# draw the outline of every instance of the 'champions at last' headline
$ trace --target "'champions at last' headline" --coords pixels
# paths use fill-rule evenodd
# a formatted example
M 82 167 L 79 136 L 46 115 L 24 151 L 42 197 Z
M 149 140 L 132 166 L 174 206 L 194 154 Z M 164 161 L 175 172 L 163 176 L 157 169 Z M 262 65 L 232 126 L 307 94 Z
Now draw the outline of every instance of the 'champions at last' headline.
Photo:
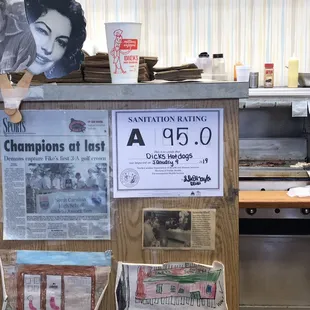
M 79 141 L 74 142 L 67 145 L 64 143 L 59 143 L 49 142 L 43 139 L 42 139 L 40 143 L 16 143 L 13 139 L 9 139 L 4 141 L 4 150 L 7 152 L 16 152 L 35 153 L 35 155 L 39 155 L 42 151 L 43 153 L 50 152 L 68 152 L 66 151 L 73 152 L 82 152 L 80 151 L 89 152 L 104 152 L 106 145 L 104 141 L 98 142 L 96 143 L 90 142 L 86 139 L 82 143 Z

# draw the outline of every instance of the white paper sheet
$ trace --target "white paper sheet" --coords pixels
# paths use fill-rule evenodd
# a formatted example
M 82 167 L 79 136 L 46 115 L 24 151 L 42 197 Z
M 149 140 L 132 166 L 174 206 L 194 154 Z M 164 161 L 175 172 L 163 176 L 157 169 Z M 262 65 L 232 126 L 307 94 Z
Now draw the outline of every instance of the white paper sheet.
M 202 196 L 223 196 L 223 153 L 224 149 L 223 136 L 223 109 L 179 109 L 175 110 L 139 110 L 113 111 L 113 174 L 114 198 L 145 197 L 179 197 Z

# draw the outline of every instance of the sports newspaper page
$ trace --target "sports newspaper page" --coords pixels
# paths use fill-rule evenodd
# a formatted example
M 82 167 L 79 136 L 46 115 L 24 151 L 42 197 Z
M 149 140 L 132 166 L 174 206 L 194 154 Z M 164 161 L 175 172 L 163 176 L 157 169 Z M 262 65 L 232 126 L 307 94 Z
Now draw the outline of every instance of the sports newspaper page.
M 106 240 L 110 239 L 109 137 L 108 111 L 73 111 L 69 110 L 57 111 L 23 111 L 23 122 L 16 124 L 11 123 L 9 117 L 1 110 L 1 150 L 3 193 L 3 206 L 4 240 L 90 240 L 97 239 Z

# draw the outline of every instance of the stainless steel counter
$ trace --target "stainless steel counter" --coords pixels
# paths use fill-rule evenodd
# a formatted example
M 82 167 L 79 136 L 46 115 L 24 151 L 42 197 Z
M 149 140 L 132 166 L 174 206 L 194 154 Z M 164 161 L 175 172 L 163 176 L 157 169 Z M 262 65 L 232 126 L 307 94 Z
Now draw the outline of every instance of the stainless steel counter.
M 309 289 L 310 285 L 309 268 L 310 240 L 310 236 L 240 236 L 240 298 L 240 310 L 267 310 L 310 309 L 310 300 Z
M 24 101 L 145 101 L 187 100 L 222 99 L 234 99 L 247 98 L 249 90 L 248 83 L 226 82 L 207 83 L 201 82 L 182 82 L 178 83 L 172 82 L 165 82 L 163 83 L 143 83 L 126 85 L 116 84 L 61 84 L 57 85 L 49 84 L 31 87 L 28 96 Z

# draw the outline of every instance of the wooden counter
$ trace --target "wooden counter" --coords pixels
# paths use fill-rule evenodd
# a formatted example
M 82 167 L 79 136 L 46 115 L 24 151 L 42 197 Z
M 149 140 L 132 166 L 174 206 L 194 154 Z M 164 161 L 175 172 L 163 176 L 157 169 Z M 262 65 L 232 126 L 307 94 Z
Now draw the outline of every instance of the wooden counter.
M 211 264 L 215 260 L 221 261 L 225 266 L 228 309 L 233 310 L 239 309 L 239 245 L 238 222 L 238 187 L 239 171 L 238 167 L 239 143 L 238 119 L 239 113 L 239 98 L 246 98 L 248 94 L 248 83 L 206 83 L 188 83 L 141 84 L 133 85 L 91 85 L 72 85 L 35 87 L 31 90 L 28 100 L 21 106 L 26 110 L 46 109 L 64 110 L 71 109 L 85 110 L 140 109 L 171 109 L 224 108 L 224 197 L 171 198 L 163 199 L 150 198 L 134 199 L 112 199 L 111 206 L 112 241 L 106 241 L 0 241 L 0 249 L 56 250 L 79 251 L 103 251 L 112 249 L 114 261 L 120 261 L 134 263 L 194 262 L 205 264 Z M 209 207 L 217 208 L 216 239 L 216 247 L 215 251 L 142 250 L 142 208 L 181 208 L 204 209 Z M 115 284 L 115 268 L 113 268 L 109 286 L 100 310 L 115 310 L 114 296 Z
M 286 191 L 240 191 L 239 196 L 239 202 L 240 208 L 310 208 L 310 197 L 301 198 L 297 197 L 289 197 Z

